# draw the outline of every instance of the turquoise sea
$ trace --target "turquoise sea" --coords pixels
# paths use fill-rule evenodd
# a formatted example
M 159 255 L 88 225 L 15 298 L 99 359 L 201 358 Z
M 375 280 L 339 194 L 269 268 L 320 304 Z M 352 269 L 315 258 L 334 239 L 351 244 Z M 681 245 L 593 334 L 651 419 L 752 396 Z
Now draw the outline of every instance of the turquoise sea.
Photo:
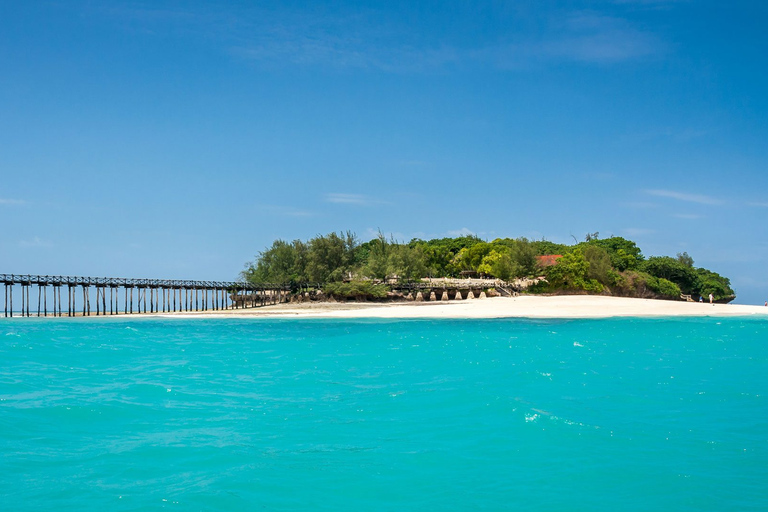
M 313 320 L 109 319 L 3 319 L 0 323 L 0 510 L 19 510 L 644 510 L 768 510 L 768 320 L 732 318 L 567 320 Z

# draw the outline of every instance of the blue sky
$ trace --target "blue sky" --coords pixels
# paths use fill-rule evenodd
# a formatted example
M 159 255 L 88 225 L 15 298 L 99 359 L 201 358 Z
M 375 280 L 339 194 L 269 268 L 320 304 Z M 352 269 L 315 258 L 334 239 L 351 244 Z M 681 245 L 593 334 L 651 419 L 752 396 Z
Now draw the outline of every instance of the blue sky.
M 646 256 L 689 252 L 696 263 L 730 277 L 741 303 L 761 303 L 768 298 L 768 34 L 768 3 L 632 0 L 568 2 L 180 2 L 100 1 L 0 2 L 0 223 L 0 272 L 165 278 L 230 279 L 275 238 L 296 239 L 349 228 L 365 240 L 379 229 L 403 240 L 473 233 L 487 239 L 525 236 L 569 243 L 591 231 L 635 239 Z

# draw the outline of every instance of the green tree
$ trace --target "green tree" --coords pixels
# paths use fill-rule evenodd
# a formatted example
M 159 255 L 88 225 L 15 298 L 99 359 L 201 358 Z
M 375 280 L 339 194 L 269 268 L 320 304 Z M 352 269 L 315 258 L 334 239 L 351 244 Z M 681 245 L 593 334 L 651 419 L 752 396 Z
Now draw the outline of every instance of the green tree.
M 695 270 L 697 277 L 697 281 L 696 294 L 707 297 L 711 293 L 716 300 L 732 300 L 736 295 L 731 287 L 729 279 L 722 276 L 716 273 L 703 268 L 698 268 Z
M 400 281 L 410 282 L 426 276 L 427 272 L 424 255 L 420 246 L 412 247 L 402 244 L 390 244 L 390 251 L 387 262 L 389 275 L 397 276 Z
M 368 277 L 382 280 L 386 279 L 389 269 L 390 244 L 380 231 L 376 238 L 368 242 L 369 254 L 367 262 L 363 270 L 364 274 Z
M 533 241 L 529 243 L 533 246 L 537 256 L 544 255 L 554 255 L 558 254 L 562 255 L 570 251 L 570 247 L 566 245 L 556 243 L 542 239 L 543 240 Z
M 271 247 L 259 253 L 255 262 L 250 263 L 242 273 L 242 277 L 246 280 L 253 283 L 281 283 L 306 281 L 306 271 L 307 245 L 298 239 L 290 243 L 280 240 L 275 240 Z
M 603 291 L 603 287 L 599 282 L 594 279 L 590 279 L 588 275 L 589 269 L 589 264 L 580 248 L 576 248 L 571 252 L 567 253 L 561 258 L 559 258 L 556 264 L 546 268 L 546 278 L 550 286 L 555 289 L 576 290 L 583 290 L 594 293 L 599 293 Z
M 486 242 L 480 242 L 468 247 L 462 248 L 454 259 L 454 266 L 464 271 L 478 271 L 479 268 L 484 258 L 493 250 L 493 246 Z
M 426 274 L 431 277 L 444 277 L 450 275 L 453 270 L 452 263 L 453 255 L 448 247 L 442 246 L 431 246 L 426 243 L 415 245 L 413 243 L 408 245 L 413 248 L 417 247 L 421 250 L 426 268 Z
M 638 269 L 644 258 L 639 247 L 634 242 L 621 237 L 612 237 L 605 239 L 598 239 L 594 238 L 587 242 L 579 245 L 594 245 L 602 248 L 606 250 L 611 260 L 611 264 L 617 271 L 633 270 Z
M 518 238 L 512 248 L 511 255 L 516 268 L 515 277 L 530 277 L 536 275 L 537 265 L 536 250 L 533 244 L 528 240 L 524 238 Z
M 332 281 L 341 281 L 353 267 L 355 253 L 358 243 L 355 235 L 348 231 L 346 235 L 333 233 L 323 236 L 319 235 L 310 240 L 307 258 L 307 276 L 310 281 L 322 283 Z
M 509 249 L 503 250 L 498 250 L 494 249 L 483 258 L 482 262 L 478 268 L 478 271 L 484 274 L 492 276 L 502 280 L 509 280 L 517 275 L 520 271 L 519 267 L 513 259 Z
M 655 277 L 668 280 L 679 286 L 683 293 L 688 294 L 696 293 L 698 277 L 695 270 L 675 258 L 666 257 L 652 257 L 645 261 L 642 267 L 643 271 Z
M 583 250 L 584 257 L 589 265 L 587 273 L 588 277 L 597 281 L 606 286 L 610 286 L 614 284 L 616 274 L 611 264 L 611 260 L 606 250 L 594 244 L 588 244 Z

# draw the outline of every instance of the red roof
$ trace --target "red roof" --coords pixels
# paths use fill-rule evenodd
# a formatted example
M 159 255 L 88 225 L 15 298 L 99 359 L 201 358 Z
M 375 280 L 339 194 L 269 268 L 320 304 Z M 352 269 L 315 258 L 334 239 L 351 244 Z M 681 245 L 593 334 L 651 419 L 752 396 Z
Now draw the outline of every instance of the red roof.
M 537 257 L 537 261 L 539 265 L 543 267 L 552 266 L 556 264 L 558 259 L 562 257 L 562 255 L 542 255 Z

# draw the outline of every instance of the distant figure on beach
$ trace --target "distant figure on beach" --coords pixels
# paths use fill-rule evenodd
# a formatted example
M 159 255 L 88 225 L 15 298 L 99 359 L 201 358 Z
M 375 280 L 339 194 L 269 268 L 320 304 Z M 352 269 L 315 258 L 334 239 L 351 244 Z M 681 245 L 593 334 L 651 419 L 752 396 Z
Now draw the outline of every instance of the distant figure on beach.
M 699 302 L 702 303 L 703 303 L 704 299 L 703 301 L 703 296 L 700 296 Z
M 714 298 L 712 293 L 710 293 L 709 296 L 709 300 L 710 304 L 714 305 L 713 302 Z
M 765 304 L 766 307 L 768 307 L 768 301 L 766 301 Z

